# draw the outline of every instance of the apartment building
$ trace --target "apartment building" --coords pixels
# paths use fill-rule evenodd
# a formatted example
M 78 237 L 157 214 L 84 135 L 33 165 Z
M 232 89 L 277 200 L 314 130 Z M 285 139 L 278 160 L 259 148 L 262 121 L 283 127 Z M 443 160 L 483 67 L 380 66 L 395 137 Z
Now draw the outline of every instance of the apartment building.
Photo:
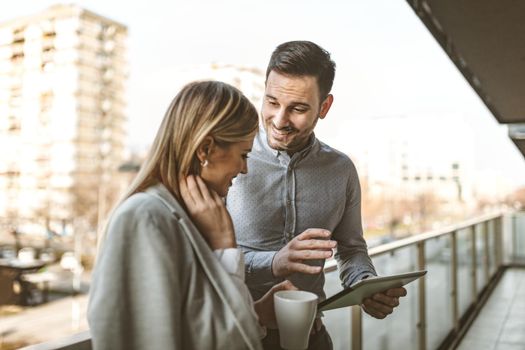
M 92 230 L 101 216 L 107 211 L 107 194 L 111 194 L 113 176 L 122 162 L 126 138 L 125 89 L 127 74 L 126 49 L 127 27 L 75 5 L 55 5 L 37 14 L 0 23 L 0 148 L 0 219 L 2 224 L 16 227 L 23 231 L 45 232 L 47 228 L 58 233 L 71 233 L 78 225 Z

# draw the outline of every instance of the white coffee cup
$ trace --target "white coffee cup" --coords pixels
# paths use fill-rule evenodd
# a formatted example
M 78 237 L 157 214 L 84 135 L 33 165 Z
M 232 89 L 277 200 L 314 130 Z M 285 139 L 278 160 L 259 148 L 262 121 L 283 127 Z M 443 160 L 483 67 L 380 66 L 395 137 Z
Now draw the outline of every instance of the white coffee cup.
M 284 291 L 279 291 L 274 294 L 274 305 L 277 323 L 280 335 L 280 346 L 285 349 L 296 350 L 300 350 L 307 349 L 310 332 L 316 315 L 318 298 L 316 294 L 304 291 L 288 290 Z

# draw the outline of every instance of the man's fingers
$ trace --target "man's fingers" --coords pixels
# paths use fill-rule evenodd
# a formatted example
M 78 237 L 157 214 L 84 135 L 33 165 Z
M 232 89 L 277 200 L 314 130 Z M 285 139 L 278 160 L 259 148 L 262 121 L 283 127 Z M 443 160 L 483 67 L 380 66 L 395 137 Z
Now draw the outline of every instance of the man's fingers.
M 309 260 L 313 260 L 326 259 L 332 256 L 332 251 L 330 250 L 291 250 L 289 256 L 289 260 L 296 261 Z
M 372 308 L 371 309 L 369 308 L 364 304 L 362 304 L 362 307 L 364 311 L 373 317 L 379 319 L 384 319 L 387 315 L 376 310 Z
M 369 310 L 386 315 L 388 315 L 392 313 L 393 312 L 393 308 L 389 306 L 382 303 L 376 301 L 371 298 L 366 298 L 363 303 L 366 307 L 368 311 Z
M 296 240 L 293 245 L 293 248 L 299 250 L 303 250 L 308 249 L 312 250 L 317 249 L 331 250 L 337 246 L 337 242 L 336 241 L 328 240 L 322 240 L 310 239 L 308 240 Z
M 374 294 L 371 298 L 366 298 L 362 304 L 363 310 L 375 318 L 382 319 L 393 312 L 393 309 L 399 305 L 399 298 L 407 295 L 406 288 L 400 287 L 390 289 L 382 293 L 378 293 Z
M 392 288 L 386 291 L 385 293 L 387 296 L 394 297 L 403 297 L 407 295 L 407 292 L 405 288 L 401 287 L 397 288 Z
M 326 239 L 330 237 L 331 236 L 331 232 L 327 230 L 323 229 L 321 229 L 311 228 L 306 230 L 297 236 L 297 240 L 306 240 L 314 238 L 322 238 Z
M 373 300 L 391 307 L 395 307 L 399 305 L 399 298 L 397 297 L 391 297 L 383 293 L 377 293 L 372 296 Z
M 318 266 L 312 266 L 300 263 L 297 263 L 289 262 L 288 269 L 291 273 L 297 272 L 301 273 L 312 274 L 317 274 L 321 272 L 322 271 L 322 267 Z

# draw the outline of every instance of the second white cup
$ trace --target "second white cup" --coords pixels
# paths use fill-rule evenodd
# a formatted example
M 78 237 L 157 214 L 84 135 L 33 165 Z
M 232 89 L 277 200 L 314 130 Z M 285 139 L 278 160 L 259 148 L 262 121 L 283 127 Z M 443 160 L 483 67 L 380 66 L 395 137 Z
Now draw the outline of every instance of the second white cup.
M 280 346 L 285 349 L 294 350 L 300 350 L 307 349 L 310 332 L 316 315 L 318 298 L 316 294 L 304 291 L 289 291 L 279 291 L 274 294 L 274 304 L 277 323 L 280 335 Z

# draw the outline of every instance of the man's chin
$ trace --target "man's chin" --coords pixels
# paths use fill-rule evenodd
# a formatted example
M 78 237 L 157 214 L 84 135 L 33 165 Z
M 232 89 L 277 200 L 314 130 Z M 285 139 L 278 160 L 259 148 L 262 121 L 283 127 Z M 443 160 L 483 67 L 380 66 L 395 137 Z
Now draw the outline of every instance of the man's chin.
M 284 143 L 273 138 L 269 136 L 267 138 L 267 142 L 270 148 L 280 151 L 286 151 L 287 149 L 287 144 Z

